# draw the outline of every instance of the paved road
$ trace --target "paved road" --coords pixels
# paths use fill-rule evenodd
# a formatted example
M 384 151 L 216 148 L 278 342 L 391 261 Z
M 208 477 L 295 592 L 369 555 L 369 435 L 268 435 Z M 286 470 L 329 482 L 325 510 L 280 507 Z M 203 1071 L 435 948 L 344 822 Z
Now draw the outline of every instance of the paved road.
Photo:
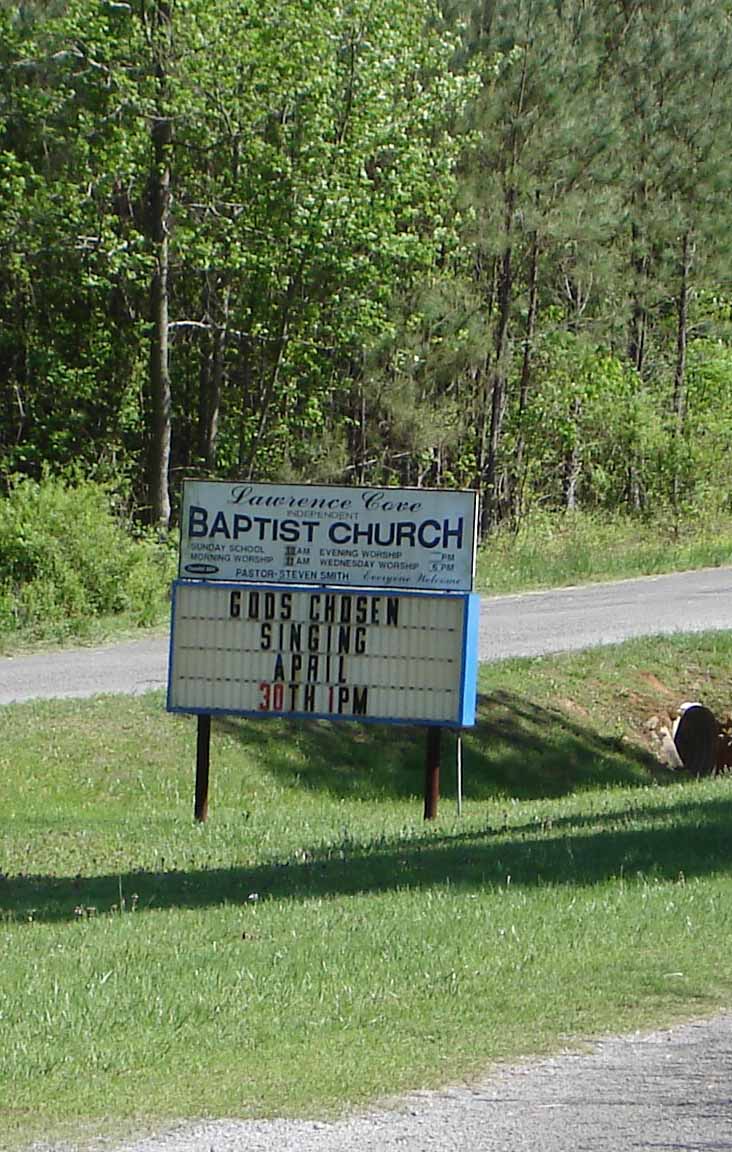
M 142 639 L 101 647 L 55 650 L 44 653 L 0 658 L 0 705 L 35 698 L 64 697 L 87 697 L 102 693 L 139 694 L 163 687 L 167 680 L 168 637 L 160 634 L 149 635 Z
M 732 628 L 732 568 L 722 568 L 514 596 L 483 599 L 479 649 L 483 661 L 595 646 L 646 634 Z M 160 635 L 118 645 L 0 659 L 0 704 L 37 697 L 90 696 L 99 693 L 139 693 L 161 687 L 166 683 L 168 643 L 166 636 Z
M 486 660 L 592 647 L 644 635 L 732 628 L 732 568 L 718 568 L 514 596 L 486 600 L 481 614 L 481 658 Z

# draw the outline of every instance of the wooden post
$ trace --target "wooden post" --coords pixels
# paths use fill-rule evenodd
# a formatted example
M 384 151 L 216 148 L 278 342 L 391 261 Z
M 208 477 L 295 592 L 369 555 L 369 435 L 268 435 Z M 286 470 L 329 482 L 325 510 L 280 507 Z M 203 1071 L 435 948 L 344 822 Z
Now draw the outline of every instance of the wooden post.
M 425 780 L 424 819 L 429 820 L 436 818 L 439 795 L 439 784 L 441 749 L 441 728 L 437 726 L 429 726 L 427 730 Z
M 210 714 L 199 714 L 197 718 L 197 746 L 194 815 L 195 819 L 200 822 L 206 822 L 208 812 L 210 745 L 211 719 Z

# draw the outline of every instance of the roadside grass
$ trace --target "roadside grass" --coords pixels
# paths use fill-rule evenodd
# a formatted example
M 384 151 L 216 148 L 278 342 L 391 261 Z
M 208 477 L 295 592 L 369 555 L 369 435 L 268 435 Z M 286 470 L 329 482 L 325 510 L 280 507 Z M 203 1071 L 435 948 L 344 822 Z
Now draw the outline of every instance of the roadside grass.
M 636 517 L 575 511 L 567 514 L 534 513 L 524 520 L 518 533 L 503 529 L 494 534 L 478 552 L 476 585 L 480 591 L 496 594 L 539 588 L 547 588 L 732 564 L 732 517 L 719 514 L 711 516 L 691 514 L 674 522 L 672 518 L 649 521 Z
M 732 635 L 716 633 L 636 641 L 613 648 L 483 667 L 479 724 L 464 739 L 465 800 L 462 818 L 456 817 L 451 738 L 443 743 L 443 797 L 436 822 L 421 821 L 424 735 L 413 729 L 221 719 L 213 724 L 211 814 L 206 826 L 191 821 L 196 722 L 164 713 L 162 696 L 33 702 L 0 710 L 0 761 L 4 814 L 0 861 L 0 1147 L 66 1138 L 75 1149 L 89 1139 L 199 1116 L 329 1115 L 396 1092 L 477 1077 L 494 1062 L 574 1046 L 600 1033 L 666 1023 L 732 1006 L 731 778 L 695 780 L 661 769 L 647 743 L 646 721 L 686 698 L 701 699 L 721 715 L 731 707 Z
M 140 639 L 150 635 L 167 633 L 170 621 L 170 596 L 160 589 L 160 607 L 143 622 L 130 612 L 76 618 L 54 619 L 51 613 L 43 629 L 25 627 L 8 629 L 0 633 L 0 657 L 79 647 L 83 648 Z

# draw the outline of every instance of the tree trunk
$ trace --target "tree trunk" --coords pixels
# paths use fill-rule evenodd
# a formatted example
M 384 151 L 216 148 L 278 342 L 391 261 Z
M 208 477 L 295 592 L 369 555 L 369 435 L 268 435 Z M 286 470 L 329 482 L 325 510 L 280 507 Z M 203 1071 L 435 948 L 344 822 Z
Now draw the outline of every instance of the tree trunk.
M 519 525 L 523 510 L 525 450 L 524 420 L 528 402 L 528 397 L 531 375 L 531 362 L 538 307 L 538 276 L 539 244 L 538 235 L 535 230 L 532 235 L 529 274 L 529 303 L 526 326 L 519 391 L 518 430 L 512 485 L 512 513 L 515 528 Z
M 582 468 L 581 450 L 577 426 L 581 412 L 581 400 L 576 396 L 572 401 L 570 412 L 570 417 L 574 430 L 573 440 L 565 455 L 563 471 L 563 502 L 566 511 L 575 511 L 577 498 L 577 488 Z
M 634 188 L 632 194 L 632 212 L 630 261 L 631 271 L 631 312 L 628 337 L 628 358 L 637 371 L 641 376 L 645 365 L 648 325 L 646 298 L 650 267 L 650 259 L 647 242 L 648 189 L 645 179 L 641 178 L 639 185 Z M 646 161 L 650 145 L 643 134 L 641 146 L 641 161 Z
M 484 538 L 497 524 L 499 516 L 497 473 L 498 459 L 505 407 L 510 309 L 513 277 L 512 252 L 513 215 L 516 195 L 514 187 L 509 187 L 506 197 L 506 245 L 500 266 L 497 321 L 494 346 L 494 368 L 492 376 L 490 421 L 484 475 L 481 523 L 481 534 Z
M 480 367 L 475 370 L 472 391 L 475 409 L 476 449 L 476 487 L 482 488 L 487 459 L 490 422 L 489 418 L 490 376 L 491 354 L 488 350 Z M 495 257 L 491 260 L 486 297 L 486 315 L 489 322 L 492 317 L 494 308 L 499 262 Z M 482 260 L 476 260 L 475 274 L 476 280 L 480 281 L 483 276 Z
M 484 538 L 496 525 L 500 517 L 500 497 L 498 479 L 498 462 L 505 408 L 509 353 L 509 331 L 513 284 L 514 219 L 518 195 L 515 176 L 520 156 L 520 141 L 518 125 L 522 120 L 528 81 L 528 48 L 524 45 L 520 81 L 510 133 L 510 147 L 504 172 L 504 214 L 503 251 L 498 274 L 498 301 L 494 345 L 494 368 L 492 376 L 490 424 L 486 462 L 483 476 L 481 522 L 481 534 Z M 489 26 L 494 5 L 488 0 L 483 9 L 484 26 Z
M 628 357 L 640 376 L 643 372 L 646 346 L 646 311 L 642 299 L 642 288 L 647 276 L 647 258 L 642 254 L 638 252 L 640 233 L 638 227 L 633 223 L 632 230 L 632 250 L 631 262 L 633 270 L 634 289 L 633 294 L 628 345 Z
M 302 280 L 307 254 L 303 251 L 296 270 L 289 280 L 285 295 L 279 329 L 275 345 L 275 357 L 273 366 L 263 389 L 259 405 L 259 416 L 256 431 L 250 447 L 250 455 L 246 478 L 249 482 L 254 478 L 260 449 L 268 424 L 272 402 L 277 393 L 283 361 L 288 344 L 290 321 L 296 295 Z
M 692 257 L 692 246 L 690 232 L 688 228 L 683 237 L 680 267 L 680 277 L 677 301 L 677 336 L 673 399 L 674 429 L 674 451 L 673 464 L 672 499 L 674 509 L 678 511 L 680 499 L 680 467 L 681 445 L 685 421 L 686 405 L 686 366 L 688 331 L 689 282 Z
M 171 389 L 169 367 L 169 235 L 171 192 L 171 153 L 173 134 L 172 119 L 166 114 L 167 80 L 167 63 L 170 47 L 171 13 L 169 0 L 158 0 L 154 17 L 154 54 L 157 106 L 151 129 L 152 165 L 150 180 L 150 236 L 155 262 L 150 289 L 152 332 L 150 351 L 150 384 L 151 412 L 149 450 L 149 493 L 151 521 L 164 531 L 168 529 L 170 518 L 169 470 L 171 442 Z
M 206 352 L 202 359 L 199 387 L 198 426 L 198 455 L 208 471 L 215 470 L 218 428 L 225 369 L 225 358 L 230 292 L 229 287 L 222 289 L 222 299 L 218 300 L 219 284 L 215 284 L 213 288 L 207 274 L 204 286 L 204 313 L 211 327 Z
M 239 335 L 239 350 L 235 365 L 235 378 L 236 390 L 239 394 L 240 406 L 237 463 L 240 474 L 244 470 L 249 448 L 248 421 L 247 417 L 252 405 L 252 353 L 250 340 L 246 335 Z
M 641 474 L 640 464 L 634 449 L 634 454 L 630 461 L 628 469 L 627 494 L 627 498 L 629 506 L 634 513 L 639 513 L 643 511 L 645 501 L 643 489 L 640 476 Z

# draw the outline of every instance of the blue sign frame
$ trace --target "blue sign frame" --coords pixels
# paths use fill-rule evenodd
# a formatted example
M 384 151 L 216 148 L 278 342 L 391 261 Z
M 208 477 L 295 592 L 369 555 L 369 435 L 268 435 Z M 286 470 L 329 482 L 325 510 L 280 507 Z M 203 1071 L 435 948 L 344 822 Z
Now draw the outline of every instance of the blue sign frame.
M 476 593 L 421 591 L 390 588 L 349 588 L 327 585 L 298 585 L 277 583 L 257 584 L 232 582 L 178 579 L 172 583 L 171 622 L 168 663 L 167 712 L 197 715 L 237 715 L 253 718 L 270 717 L 297 720 L 325 720 L 396 725 L 414 725 L 458 729 L 474 726 L 476 715 L 480 598 Z M 460 669 L 458 685 L 458 704 L 455 717 L 451 720 L 414 717 L 392 717 L 360 715 L 347 713 L 272 710 L 268 711 L 173 705 L 172 700 L 172 680 L 176 613 L 178 588 L 208 586 L 219 591 L 227 589 L 247 592 L 297 592 L 331 594 L 343 596 L 348 594 L 369 597 L 384 596 L 415 599 L 419 598 L 458 601 L 464 603 Z

